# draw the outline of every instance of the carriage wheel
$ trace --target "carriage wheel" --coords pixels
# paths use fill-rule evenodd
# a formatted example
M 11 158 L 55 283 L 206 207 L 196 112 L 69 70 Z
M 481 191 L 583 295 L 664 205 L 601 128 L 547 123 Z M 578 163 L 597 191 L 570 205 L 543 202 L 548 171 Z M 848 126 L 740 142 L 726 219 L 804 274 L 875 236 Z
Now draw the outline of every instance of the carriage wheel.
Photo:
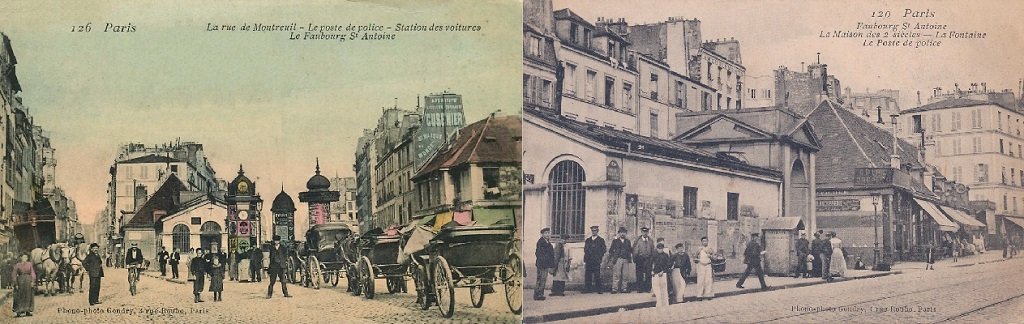
M 522 266 L 521 261 L 517 255 L 511 255 L 506 265 L 506 272 L 503 276 L 506 300 L 510 310 L 515 314 L 521 314 L 522 310 L 522 294 L 523 290 L 522 285 Z
M 417 304 L 421 310 L 427 310 L 432 304 L 431 292 L 432 290 L 428 283 L 426 272 L 426 267 L 413 264 L 414 267 L 412 275 L 417 296 Z
M 361 284 L 363 288 L 363 294 L 366 299 L 373 299 L 375 287 L 374 286 L 375 276 L 374 271 L 372 265 L 367 257 L 363 257 L 360 261 L 360 277 L 362 280 Z
M 346 276 L 348 280 L 348 285 L 350 289 L 350 292 L 353 296 L 357 296 L 361 294 L 361 281 L 359 271 L 357 265 L 349 264 L 346 272 Z
M 447 262 L 444 257 L 438 256 L 435 262 L 434 271 L 434 288 L 438 306 L 443 317 L 447 318 L 451 318 L 454 312 L 454 286 L 450 269 Z
M 309 279 L 314 289 L 320 289 L 321 284 L 323 280 L 320 269 L 320 264 L 315 256 L 310 256 L 308 265 L 309 271 Z
M 474 308 L 480 308 L 483 304 L 484 296 L 482 286 L 474 286 L 470 288 L 470 297 L 471 303 Z
M 332 287 L 336 287 L 338 284 L 340 280 L 340 276 L 341 276 L 339 271 L 335 271 L 337 272 L 333 272 L 333 274 L 331 280 Z

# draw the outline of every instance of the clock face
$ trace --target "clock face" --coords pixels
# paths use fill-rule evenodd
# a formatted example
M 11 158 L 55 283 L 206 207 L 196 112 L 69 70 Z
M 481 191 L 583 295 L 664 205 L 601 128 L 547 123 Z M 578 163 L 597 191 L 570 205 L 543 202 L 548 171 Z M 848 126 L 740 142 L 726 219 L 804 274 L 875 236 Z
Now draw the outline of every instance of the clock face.
M 238 211 L 238 218 L 242 220 L 248 220 L 249 218 L 249 214 L 247 211 L 241 210 L 243 211 Z
M 248 191 L 248 183 L 244 181 L 243 181 L 238 184 L 238 192 L 241 193 L 247 193 Z

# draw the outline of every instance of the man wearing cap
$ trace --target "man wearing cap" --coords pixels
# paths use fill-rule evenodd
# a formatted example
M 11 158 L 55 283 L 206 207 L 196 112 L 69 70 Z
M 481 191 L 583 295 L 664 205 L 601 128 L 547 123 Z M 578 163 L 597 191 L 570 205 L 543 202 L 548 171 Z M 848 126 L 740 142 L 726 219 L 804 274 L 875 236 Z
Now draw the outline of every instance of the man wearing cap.
M 744 253 L 744 262 L 747 266 L 743 274 L 740 278 L 736 285 L 737 288 L 744 288 L 743 284 L 748 275 L 753 271 L 755 272 L 758 277 L 761 286 L 761 290 L 768 290 L 770 287 L 765 282 L 761 261 L 762 255 L 766 252 L 761 248 L 759 233 L 752 233 Z
M 89 300 L 90 306 L 102 303 L 98 299 L 100 290 L 101 278 L 104 276 L 103 271 L 103 266 L 99 256 L 99 245 L 95 243 L 90 244 L 89 253 L 86 257 L 83 265 L 88 273 L 90 279 L 89 284 Z
M 654 240 L 648 236 L 649 228 L 642 226 L 640 235 L 634 244 L 633 248 L 638 290 L 643 293 L 651 293 L 651 273 L 652 257 L 655 251 Z
M 585 240 L 584 251 L 585 275 L 584 293 L 596 292 L 600 294 L 602 293 L 600 269 L 603 257 L 607 251 L 607 247 L 604 240 L 599 235 L 599 226 L 591 226 L 591 236 Z
M 612 266 L 612 285 L 611 289 L 613 294 L 620 292 L 625 293 L 627 288 L 624 282 L 625 273 L 627 265 L 632 261 L 632 247 L 629 240 L 626 237 L 627 230 L 623 227 L 620 227 L 617 232 L 618 236 L 612 242 L 608 253 L 609 257 L 609 262 Z
M 548 273 L 553 273 L 556 265 L 553 245 L 549 242 L 550 236 L 550 228 L 545 228 L 541 230 L 541 236 L 537 243 L 535 253 L 536 257 L 537 277 L 536 287 L 534 291 L 534 300 L 545 300 L 544 292 L 546 285 Z
M 807 256 L 810 252 L 810 242 L 806 238 L 806 233 L 801 233 L 799 238 L 796 242 L 796 248 L 797 264 L 796 273 L 794 274 L 794 278 L 798 278 L 802 276 L 806 278 L 809 277 L 809 269 L 807 269 L 805 260 L 807 259 Z
M 277 280 L 281 280 L 282 291 L 285 297 L 291 297 L 288 293 L 286 285 L 287 281 L 286 277 L 284 273 L 286 268 L 286 260 L 288 256 L 287 249 L 281 245 L 281 237 L 278 235 L 273 235 L 273 243 L 269 250 L 269 261 L 268 274 L 270 281 L 267 291 L 267 300 L 272 297 L 273 288 Z

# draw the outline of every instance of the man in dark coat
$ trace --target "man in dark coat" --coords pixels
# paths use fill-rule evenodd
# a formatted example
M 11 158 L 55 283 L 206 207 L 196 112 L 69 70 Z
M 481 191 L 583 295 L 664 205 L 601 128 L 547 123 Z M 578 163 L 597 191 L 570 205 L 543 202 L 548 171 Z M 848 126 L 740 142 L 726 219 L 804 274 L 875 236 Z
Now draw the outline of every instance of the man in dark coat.
M 618 235 L 616 239 L 612 241 L 608 254 L 608 258 L 612 269 L 612 293 L 626 292 L 625 273 L 626 269 L 626 265 L 630 263 L 632 259 L 632 246 L 626 236 L 627 231 L 623 226 L 618 229 Z
M 796 242 L 796 250 L 797 262 L 796 273 L 794 274 L 794 278 L 798 278 L 802 276 L 806 278 L 809 277 L 808 273 L 809 269 L 806 268 L 806 260 L 807 256 L 810 252 L 809 242 L 806 238 L 806 233 L 801 233 L 799 238 Z
M 634 243 L 633 248 L 633 253 L 636 272 L 637 287 L 639 292 L 644 293 L 651 293 L 652 258 L 655 251 L 655 243 L 653 239 L 649 237 L 648 233 L 649 229 L 646 227 L 641 227 L 641 234 Z
M 821 237 L 821 231 L 820 231 L 813 234 L 814 238 L 811 244 L 810 252 L 814 257 L 813 264 L 813 268 L 810 275 L 817 277 L 821 277 L 822 275 L 821 268 L 822 270 L 821 254 L 823 253 L 825 241 Z
M 281 238 L 277 235 L 273 235 L 273 243 L 269 250 L 269 261 L 268 274 L 270 281 L 267 291 L 267 299 L 273 298 L 272 297 L 273 288 L 277 280 L 281 280 L 282 291 L 285 297 L 292 297 L 288 294 L 286 285 L 287 281 L 285 274 L 286 262 L 288 255 L 287 248 L 281 245 Z
M 832 251 L 833 251 L 829 235 L 822 234 L 822 242 L 820 255 L 821 265 L 821 278 L 827 280 L 831 280 L 831 275 L 830 266 Z
M 744 262 L 747 266 L 743 274 L 740 278 L 736 285 L 737 288 L 744 288 L 743 284 L 748 275 L 753 271 L 755 272 L 758 277 L 761 286 L 761 290 L 767 290 L 770 288 L 766 283 L 764 277 L 763 270 L 761 266 L 761 260 L 762 256 L 765 252 L 761 246 L 759 233 L 752 233 L 750 241 L 748 243 L 744 252 Z
M 261 282 L 261 271 L 263 260 L 263 256 L 262 251 L 258 248 L 254 248 L 250 250 L 250 282 Z
M 545 300 L 544 293 L 548 275 L 553 272 L 556 265 L 553 245 L 549 242 L 550 236 L 550 228 L 545 228 L 541 230 L 541 238 L 538 240 L 535 253 L 536 257 L 537 276 L 536 287 L 534 291 L 534 300 Z
M 584 293 L 588 293 L 596 291 L 599 295 L 602 293 L 600 269 L 602 264 L 602 259 L 607 251 L 607 247 L 604 240 L 598 235 L 599 231 L 599 226 L 591 226 L 592 236 L 585 240 L 584 250 L 585 278 Z
M 166 266 L 168 262 L 169 254 L 166 250 L 165 247 L 161 247 L 159 253 L 158 251 L 157 257 L 159 264 L 159 268 L 161 272 L 161 276 L 166 276 Z
M 179 274 L 178 265 L 180 261 L 181 256 L 179 250 L 175 248 L 173 253 L 170 254 L 168 258 L 168 262 L 171 266 L 172 276 L 173 279 L 179 279 Z
M 89 253 L 86 257 L 83 265 L 88 273 L 90 278 L 89 287 L 89 300 L 90 306 L 100 304 L 102 303 L 98 299 L 100 291 L 101 279 L 104 276 L 103 271 L 103 266 L 98 253 L 99 249 L 99 245 L 96 243 L 91 243 Z
M 204 302 L 201 298 L 201 294 L 204 288 L 205 282 L 205 275 L 208 270 L 206 261 L 203 255 L 204 250 L 197 248 L 197 252 L 190 261 L 190 271 L 195 278 L 193 285 L 194 303 Z

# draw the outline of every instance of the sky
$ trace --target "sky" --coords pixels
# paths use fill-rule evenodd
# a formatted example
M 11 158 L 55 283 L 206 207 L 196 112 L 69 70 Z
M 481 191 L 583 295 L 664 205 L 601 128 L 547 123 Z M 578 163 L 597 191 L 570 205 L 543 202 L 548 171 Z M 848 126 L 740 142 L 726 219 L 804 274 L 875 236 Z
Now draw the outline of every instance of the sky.
M 787 66 L 791 70 L 800 70 L 801 63 L 810 64 L 817 61 L 816 53 L 821 52 L 821 62 L 827 64 L 830 74 L 836 75 L 844 88 L 848 86 L 855 92 L 895 89 L 901 90 L 901 108 L 916 107 L 916 91 L 921 91 L 925 103 L 933 88 L 953 89 L 956 82 L 965 90 L 971 82 L 987 82 L 989 89 L 1012 89 L 1019 95 L 1018 82 L 1024 75 L 1024 60 L 1019 59 L 1024 50 L 1024 24 L 1020 24 L 1020 13 L 1024 11 L 1024 3 L 1009 1 L 783 1 L 776 0 L 760 1 L 598 1 L 554 0 L 554 10 L 568 8 L 593 23 L 598 17 L 625 18 L 630 25 L 665 21 L 670 17 L 696 18 L 700 20 L 704 40 L 734 37 L 739 41 L 743 64 L 748 76 L 769 76 L 780 66 Z M 960 39 L 944 40 L 940 47 L 908 48 L 863 47 L 862 40 L 819 38 L 820 31 L 855 30 L 858 22 L 869 23 L 874 21 L 944 24 L 951 30 L 987 32 L 987 39 Z M 919 12 L 929 12 L 935 17 L 917 18 L 902 18 L 907 9 Z M 872 12 L 889 11 L 890 19 L 872 19 Z
M 306 211 L 296 199 L 313 173 L 317 156 L 325 176 L 353 176 L 355 145 L 364 128 L 374 128 L 384 106 L 414 109 L 418 96 L 447 91 L 462 94 L 467 121 L 479 120 L 496 110 L 516 114 L 521 106 L 518 81 L 521 70 L 521 3 L 507 0 L 465 1 L 456 6 L 437 1 L 317 1 L 301 3 L 286 1 L 225 2 L 187 1 L 182 2 L 136 1 L 121 6 L 99 1 L 5 1 L 0 4 L 0 30 L 9 36 L 18 61 L 17 74 L 23 89 L 21 96 L 36 124 L 48 131 L 57 153 L 56 183 L 76 202 L 81 221 L 89 223 L 104 209 L 108 171 L 121 144 L 133 142 L 155 145 L 179 140 L 201 142 L 219 178 L 233 179 L 241 163 L 266 203 L 263 212 L 269 216 L 270 203 L 283 186 L 298 204 L 297 226 L 305 227 Z M 393 27 L 396 23 L 481 25 L 481 32 L 398 33 L 395 40 L 350 42 L 289 40 L 289 32 L 207 31 L 208 23 L 220 25 L 267 24 L 374 24 Z M 107 23 L 134 26 L 134 33 L 101 32 Z M 70 31 L 91 22 L 89 33 Z

